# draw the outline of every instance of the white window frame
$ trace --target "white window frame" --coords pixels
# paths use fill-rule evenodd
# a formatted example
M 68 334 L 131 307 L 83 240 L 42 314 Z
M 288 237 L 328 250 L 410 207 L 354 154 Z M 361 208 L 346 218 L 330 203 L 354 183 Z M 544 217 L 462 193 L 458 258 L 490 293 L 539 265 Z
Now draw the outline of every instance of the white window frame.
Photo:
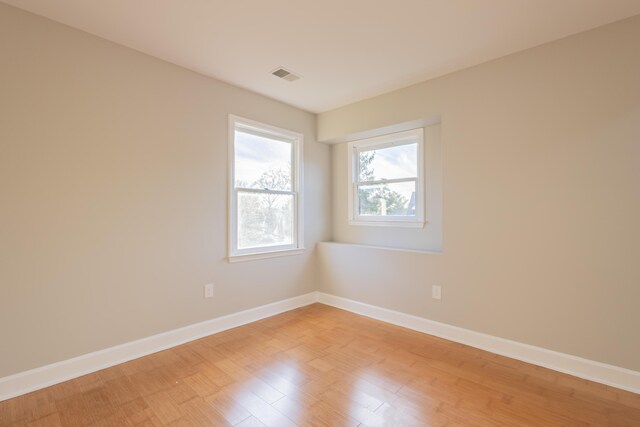
M 348 143 L 348 175 L 349 179 L 348 194 L 348 204 L 349 224 L 361 226 L 412 227 L 420 228 L 425 226 L 425 181 L 424 158 L 424 132 L 422 128 L 412 130 L 383 135 L 355 141 Z M 415 216 L 404 216 L 360 215 L 358 211 L 359 202 L 357 189 L 359 185 L 404 182 L 415 181 L 416 185 L 415 204 Z M 417 143 L 417 176 L 395 179 L 388 179 L 364 182 L 359 180 L 359 152 L 381 149 L 412 143 Z
M 229 115 L 229 177 L 228 210 L 229 217 L 228 224 L 228 262 L 244 261 L 282 256 L 299 254 L 304 251 L 303 224 L 302 179 L 303 175 L 302 171 L 303 165 L 302 160 L 303 138 L 302 134 L 234 115 Z M 292 176 L 291 191 L 268 190 L 245 188 L 236 188 L 235 183 L 235 132 L 237 128 L 243 128 L 265 136 L 292 143 L 292 155 L 291 164 Z M 238 249 L 238 192 L 268 193 L 292 195 L 294 199 L 293 232 L 293 244 L 284 245 Z

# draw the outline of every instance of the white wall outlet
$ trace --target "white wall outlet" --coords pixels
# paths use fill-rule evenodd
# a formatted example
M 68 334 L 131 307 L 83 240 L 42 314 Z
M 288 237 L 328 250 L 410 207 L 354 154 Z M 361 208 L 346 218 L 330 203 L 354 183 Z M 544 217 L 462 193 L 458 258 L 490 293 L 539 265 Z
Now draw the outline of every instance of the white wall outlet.
M 212 284 L 206 284 L 204 287 L 204 299 L 211 298 L 214 296 L 214 285 Z
M 438 300 L 440 300 L 442 296 L 441 286 L 435 285 L 433 285 L 432 288 L 432 298 Z

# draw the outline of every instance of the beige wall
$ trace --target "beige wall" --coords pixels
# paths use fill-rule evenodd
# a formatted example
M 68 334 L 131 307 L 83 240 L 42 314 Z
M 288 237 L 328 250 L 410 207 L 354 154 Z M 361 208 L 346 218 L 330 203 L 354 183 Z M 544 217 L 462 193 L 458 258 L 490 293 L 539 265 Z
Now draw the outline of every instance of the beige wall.
M 333 244 L 322 245 L 321 254 L 325 265 L 322 291 L 495 335 L 640 371 L 640 90 L 640 16 L 636 17 L 319 115 L 318 121 L 319 140 L 329 140 L 369 129 L 436 116 L 442 117 L 443 175 L 443 221 L 444 251 L 442 255 L 398 252 Z M 333 166 L 335 196 L 334 231 L 339 236 L 344 225 L 344 197 L 339 192 L 346 165 L 337 161 Z M 439 303 L 429 297 L 432 284 L 443 285 L 443 298 Z M 344 147 L 334 146 L 334 160 Z
M 330 237 L 330 175 L 330 147 L 315 142 L 315 116 L 280 103 L 200 75 L 0 3 L 0 377 L 200 321 L 309 292 L 318 288 L 314 244 Z M 304 255 L 234 264 L 226 263 L 227 117 L 231 113 L 299 132 L 305 135 L 305 237 L 307 250 Z M 203 300 L 203 284 L 214 283 L 217 291 L 214 300 Z

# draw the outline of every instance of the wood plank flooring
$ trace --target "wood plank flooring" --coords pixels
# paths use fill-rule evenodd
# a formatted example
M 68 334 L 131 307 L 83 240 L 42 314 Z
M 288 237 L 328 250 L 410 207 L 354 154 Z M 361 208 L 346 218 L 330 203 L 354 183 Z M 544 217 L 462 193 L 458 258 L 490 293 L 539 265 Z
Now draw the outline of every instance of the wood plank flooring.
M 320 304 L 315 304 L 248 325 L 230 330 L 0 403 L 0 426 L 160 426 L 363 426 L 640 426 L 640 395 L 622 391 L 384 323 Z

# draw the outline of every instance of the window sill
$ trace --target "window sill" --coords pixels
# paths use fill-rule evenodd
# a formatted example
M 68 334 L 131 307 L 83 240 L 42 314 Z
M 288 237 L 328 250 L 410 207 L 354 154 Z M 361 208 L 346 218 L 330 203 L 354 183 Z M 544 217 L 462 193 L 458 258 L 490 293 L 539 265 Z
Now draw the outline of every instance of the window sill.
M 286 256 L 290 256 L 302 254 L 304 252 L 304 248 L 298 248 L 294 249 L 290 249 L 274 251 L 255 253 L 239 255 L 231 255 L 227 258 L 229 263 L 243 262 L 264 259 L 273 258 Z
M 388 227 L 416 228 L 423 228 L 427 222 L 421 221 L 414 221 L 410 222 L 406 221 L 382 221 L 384 220 L 374 221 L 350 220 L 348 225 L 363 226 Z
M 366 249 L 384 251 L 388 251 L 406 253 L 412 253 L 432 255 L 443 255 L 443 251 L 440 249 L 414 249 L 394 247 L 383 246 L 364 244 L 349 243 L 345 242 L 324 241 L 319 243 L 319 247 L 328 246 L 361 249 Z

